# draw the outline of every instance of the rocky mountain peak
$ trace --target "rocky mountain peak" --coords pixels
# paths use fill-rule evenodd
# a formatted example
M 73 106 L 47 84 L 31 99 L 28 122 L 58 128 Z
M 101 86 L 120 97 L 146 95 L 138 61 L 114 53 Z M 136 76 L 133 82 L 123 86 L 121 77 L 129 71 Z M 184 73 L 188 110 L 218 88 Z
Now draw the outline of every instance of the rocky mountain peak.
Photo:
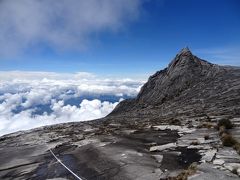
M 182 49 L 181 50 L 178 54 L 180 55 L 189 54 L 189 53 L 192 54 L 189 48 L 187 47 L 189 46 L 186 47 Z
M 188 49 L 190 48 L 186 47 L 182 49 L 175 57 L 171 62 L 168 67 L 168 71 L 171 72 L 177 67 L 177 68 L 184 69 L 185 67 L 188 68 L 192 68 L 192 66 L 196 67 L 203 64 L 203 61 L 198 58 L 192 54 L 192 52 Z
M 139 93 L 136 99 L 134 99 L 129 102 L 129 100 L 121 102 L 117 108 L 112 113 L 130 110 L 134 107 L 140 107 L 159 106 L 173 101 L 173 102 L 184 94 L 188 92 L 194 87 L 206 84 L 206 82 L 213 82 L 218 81 L 220 76 L 224 75 L 226 69 L 218 65 L 210 63 L 197 57 L 186 47 L 181 50 L 170 63 L 165 69 L 156 72 L 156 73 L 149 77 L 148 81 L 144 84 Z M 221 85 L 221 83 L 218 84 Z
M 141 102 L 148 103 L 152 103 L 156 104 L 161 103 L 167 99 L 171 98 L 175 96 L 179 93 L 196 83 L 202 81 L 207 78 L 213 77 L 217 72 L 217 65 L 214 65 L 193 55 L 187 46 L 181 50 L 175 57 L 168 66 L 168 67 L 163 70 L 157 72 L 149 78 L 148 82 L 143 86 L 137 98 Z

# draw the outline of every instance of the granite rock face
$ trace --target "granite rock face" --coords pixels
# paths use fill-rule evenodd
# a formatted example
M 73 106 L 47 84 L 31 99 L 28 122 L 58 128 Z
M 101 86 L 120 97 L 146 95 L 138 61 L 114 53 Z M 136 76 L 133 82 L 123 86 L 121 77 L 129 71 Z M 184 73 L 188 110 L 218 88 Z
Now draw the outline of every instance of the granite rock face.
M 193 55 L 188 48 L 185 48 L 180 51 L 169 65 L 163 70 L 157 72 L 149 78 L 147 83 L 142 88 L 136 99 L 128 100 L 121 102 L 115 109 L 110 116 L 113 115 L 115 116 L 119 114 L 134 117 L 147 116 L 151 115 L 153 117 L 169 117 L 196 115 L 204 114 L 209 116 L 214 115 L 225 115 L 240 116 L 240 68 L 237 67 L 223 66 L 212 64 Z
M 191 53 L 189 49 L 184 48 L 175 58 L 169 65 L 166 69 L 157 72 L 149 78 L 148 82 L 143 86 L 137 98 L 138 103 L 156 104 L 160 104 L 179 95 L 183 91 L 187 89 L 191 86 L 193 86 L 201 81 L 206 81 L 211 78 L 214 78 L 220 70 L 218 66 L 209 63 L 198 58 Z
M 50 152 L 54 152 L 57 158 L 82 179 L 92 180 L 97 179 L 101 180 L 112 179 L 117 180 L 166 179 L 175 177 L 195 161 L 199 164 L 195 173 L 190 175 L 189 179 L 239 179 L 240 173 L 240 155 L 231 147 L 224 147 L 220 139 L 219 132 L 214 128 L 220 119 L 228 118 L 235 126 L 230 132 L 234 138 L 239 139 L 240 135 L 240 68 L 215 65 L 201 59 L 193 55 L 188 48 L 183 48 L 176 56 L 167 68 L 155 73 L 142 88 L 139 94 L 135 99 L 125 100 L 118 105 L 111 114 L 102 119 L 92 121 L 69 123 L 43 127 L 23 132 L 18 132 L 0 137 L 0 179 L 77 179 L 70 172 L 59 163 Z

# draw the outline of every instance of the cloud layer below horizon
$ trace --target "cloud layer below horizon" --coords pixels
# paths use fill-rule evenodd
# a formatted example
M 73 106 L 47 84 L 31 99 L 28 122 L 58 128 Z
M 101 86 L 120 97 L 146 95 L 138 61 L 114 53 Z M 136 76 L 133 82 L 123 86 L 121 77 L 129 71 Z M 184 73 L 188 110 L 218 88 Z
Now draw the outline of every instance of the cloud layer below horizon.
M 32 53 L 33 50 L 39 51 L 45 48 L 49 48 L 55 51 L 81 50 L 86 48 L 87 44 L 91 43 L 90 35 L 91 37 L 103 32 L 117 32 L 123 29 L 127 23 L 136 19 L 139 15 L 143 1 L 139 0 L 86 0 L 59 0 L 55 1 L 43 0 L 26 0 L 16 1 L 2 0 L 0 3 L 0 55 L 8 56 L 25 52 L 30 48 Z
M 113 109 L 123 98 L 136 96 L 144 81 L 140 80 L 124 79 L 101 79 L 92 74 L 84 72 L 75 73 L 75 74 L 43 72 L 32 72 L 10 71 L 8 72 L 0 72 L 0 135 L 6 134 L 20 130 L 25 130 L 41 126 L 54 124 L 58 123 L 78 121 L 83 121 L 95 119 L 103 117 L 110 113 Z

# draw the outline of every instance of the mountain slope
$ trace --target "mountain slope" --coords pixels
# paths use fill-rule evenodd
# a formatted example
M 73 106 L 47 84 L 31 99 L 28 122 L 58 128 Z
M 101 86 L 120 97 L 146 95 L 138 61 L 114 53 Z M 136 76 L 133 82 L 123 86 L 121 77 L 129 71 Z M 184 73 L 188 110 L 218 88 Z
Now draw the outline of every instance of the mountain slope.
M 125 116 L 141 117 L 145 115 L 158 116 L 179 116 L 184 115 L 188 116 L 192 113 L 196 115 L 204 114 L 209 115 L 240 115 L 240 69 L 236 67 L 219 66 L 219 65 L 212 64 L 193 55 L 188 48 L 185 48 L 180 51 L 169 65 L 163 70 L 157 72 L 149 78 L 147 83 L 142 88 L 136 99 L 122 101 L 110 115 L 116 116 L 123 113 Z

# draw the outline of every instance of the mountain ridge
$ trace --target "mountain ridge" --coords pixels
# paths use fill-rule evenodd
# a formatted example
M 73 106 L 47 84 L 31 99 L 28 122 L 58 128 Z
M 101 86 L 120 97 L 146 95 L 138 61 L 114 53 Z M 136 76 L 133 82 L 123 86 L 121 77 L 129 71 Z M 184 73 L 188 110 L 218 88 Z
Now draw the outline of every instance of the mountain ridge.
M 137 111 L 139 112 L 131 115 L 135 116 L 139 113 L 142 114 L 140 111 L 150 106 L 159 109 L 166 109 L 164 105 L 171 103 L 174 104 L 174 100 L 182 99 L 182 105 L 184 105 L 187 101 L 194 106 L 199 105 L 196 100 L 203 101 L 207 101 L 215 96 L 220 96 L 222 92 L 218 89 L 224 90 L 227 94 L 228 89 L 233 90 L 240 87 L 239 78 L 240 80 L 240 73 L 237 67 L 229 67 L 213 64 L 201 59 L 194 55 L 192 53 L 188 48 L 184 48 L 174 58 L 165 69 L 156 72 L 156 73 L 149 77 L 148 81 L 143 85 L 139 93 L 135 99 L 122 101 L 113 111 L 110 115 L 117 115 L 124 112 Z M 234 92 L 237 99 L 230 105 L 235 106 L 239 105 L 239 92 Z M 226 114 L 240 114 L 229 109 L 229 111 L 225 111 Z M 221 103 L 225 104 L 229 97 L 225 96 L 228 98 L 222 100 Z M 208 114 L 208 111 L 202 110 L 200 113 Z M 215 97 L 216 103 L 218 103 L 220 97 Z M 211 108 L 212 104 L 208 104 L 205 108 Z M 154 114 L 153 110 L 151 115 L 157 114 L 156 109 Z M 221 86 L 223 82 L 226 86 Z M 203 93 L 202 97 L 198 96 Z M 192 100 L 195 99 L 195 104 Z M 239 107 L 236 108 L 240 111 Z M 189 104 L 185 105 L 189 107 Z M 199 107 L 195 108 L 199 110 Z

